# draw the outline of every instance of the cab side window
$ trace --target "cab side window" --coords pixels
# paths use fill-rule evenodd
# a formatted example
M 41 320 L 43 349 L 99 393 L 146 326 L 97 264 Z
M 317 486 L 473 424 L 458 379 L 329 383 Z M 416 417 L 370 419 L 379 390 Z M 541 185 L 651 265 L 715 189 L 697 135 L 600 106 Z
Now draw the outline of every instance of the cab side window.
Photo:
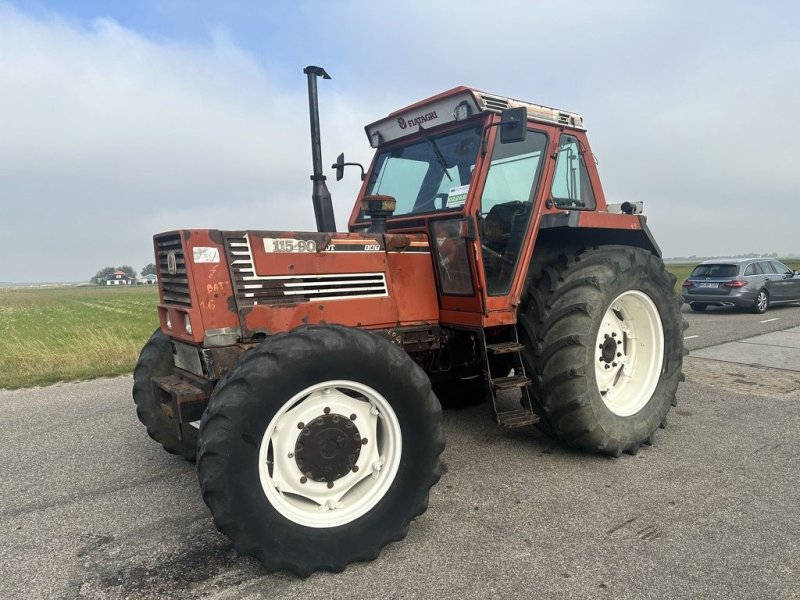
M 560 208 L 594 209 L 596 205 L 595 197 L 589 179 L 579 141 L 573 135 L 561 135 L 556 157 L 556 164 L 551 191 L 552 198 L 555 205 Z

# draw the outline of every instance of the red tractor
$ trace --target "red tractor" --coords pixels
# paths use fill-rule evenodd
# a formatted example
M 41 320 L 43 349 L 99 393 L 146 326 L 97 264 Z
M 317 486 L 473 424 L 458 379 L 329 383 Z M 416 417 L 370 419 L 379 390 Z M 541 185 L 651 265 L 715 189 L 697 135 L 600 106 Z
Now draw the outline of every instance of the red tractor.
M 683 355 L 681 305 L 638 203 L 607 204 L 581 116 L 460 86 L 402 109 L 365 127 L 375 152 L 344 233 L 336 231 L 331 201 L 322 173 L 317 96 L 317 77 L 330 78 L 321 67 L 307 67 L 317 232 L 185 229 L 156 235 L 160 327 L 144 347 L 135 371 L 133 395 L 139 417 L 151 437 L 171 452 L 196 461 L 202 494 L 218 527 L 242 554 L 255 556 L 270 570 L 285 569 L 303 576 L 317 570 L 341 571 L 349 562 L 374 559 L 386 543 L 404 538 L 411 520 L 426 510 L 430 488 L 440 479 L 443 442 L 440 399 L 487 399 L 495 423 L 506 428 L 536 425 L 569 446 L 616 456 L 649 445 L 675 401 Z M 334 167 L 339 180 L 347 164 L 341 154 Z

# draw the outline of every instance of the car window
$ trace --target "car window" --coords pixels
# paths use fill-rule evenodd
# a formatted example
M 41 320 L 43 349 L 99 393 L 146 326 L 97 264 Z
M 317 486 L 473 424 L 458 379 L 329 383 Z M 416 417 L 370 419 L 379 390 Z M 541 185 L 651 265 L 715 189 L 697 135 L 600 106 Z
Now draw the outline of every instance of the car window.
M 702 265 L 698 265 L 693 271 L 691 276 L 709 277 L 718 278 L 724 278 L 735 277 L 738 272 L 738 266 L 733 264 L 704 264 Z
M 793 272 L 786 266 L 782 263 L 778 261 L 769 261 L 778 274 L 789 274 Z
M 744 276 L 753 276 L 757 274 L 756 271 L 755 263 L 750 263 L 746 268 L 744 272 Z
M 762 270 L 764 274 L 776 274 L 777 272 L 770 261 L 764 261 L 759 263 L 758 263 Z

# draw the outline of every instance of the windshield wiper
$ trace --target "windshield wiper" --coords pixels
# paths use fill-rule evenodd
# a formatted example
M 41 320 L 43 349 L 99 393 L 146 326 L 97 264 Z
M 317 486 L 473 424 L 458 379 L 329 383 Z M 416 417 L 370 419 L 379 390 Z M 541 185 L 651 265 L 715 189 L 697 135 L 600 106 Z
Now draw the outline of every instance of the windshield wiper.
M 443 155 L 437 145 L 434 139 L 430 137 L 426 130 L 420 124 L 419 130 L 423 135 L 425 139 L 429 144 L 432 149 L 435 156 L 439 164 L 443 169 L 444 173 L 451 182 L 454 181 L 448 172 L 448 167 Z

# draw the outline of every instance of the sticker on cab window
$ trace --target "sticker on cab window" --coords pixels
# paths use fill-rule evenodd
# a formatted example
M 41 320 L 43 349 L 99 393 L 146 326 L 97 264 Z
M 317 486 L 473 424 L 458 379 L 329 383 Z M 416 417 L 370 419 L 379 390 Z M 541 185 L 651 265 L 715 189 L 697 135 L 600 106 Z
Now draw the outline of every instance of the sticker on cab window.
M 456 208 L 461 207 L 465 204 L 470 185 L 465 185 L 459 186 L 450 189 L 446 203 L 444 208 Z

